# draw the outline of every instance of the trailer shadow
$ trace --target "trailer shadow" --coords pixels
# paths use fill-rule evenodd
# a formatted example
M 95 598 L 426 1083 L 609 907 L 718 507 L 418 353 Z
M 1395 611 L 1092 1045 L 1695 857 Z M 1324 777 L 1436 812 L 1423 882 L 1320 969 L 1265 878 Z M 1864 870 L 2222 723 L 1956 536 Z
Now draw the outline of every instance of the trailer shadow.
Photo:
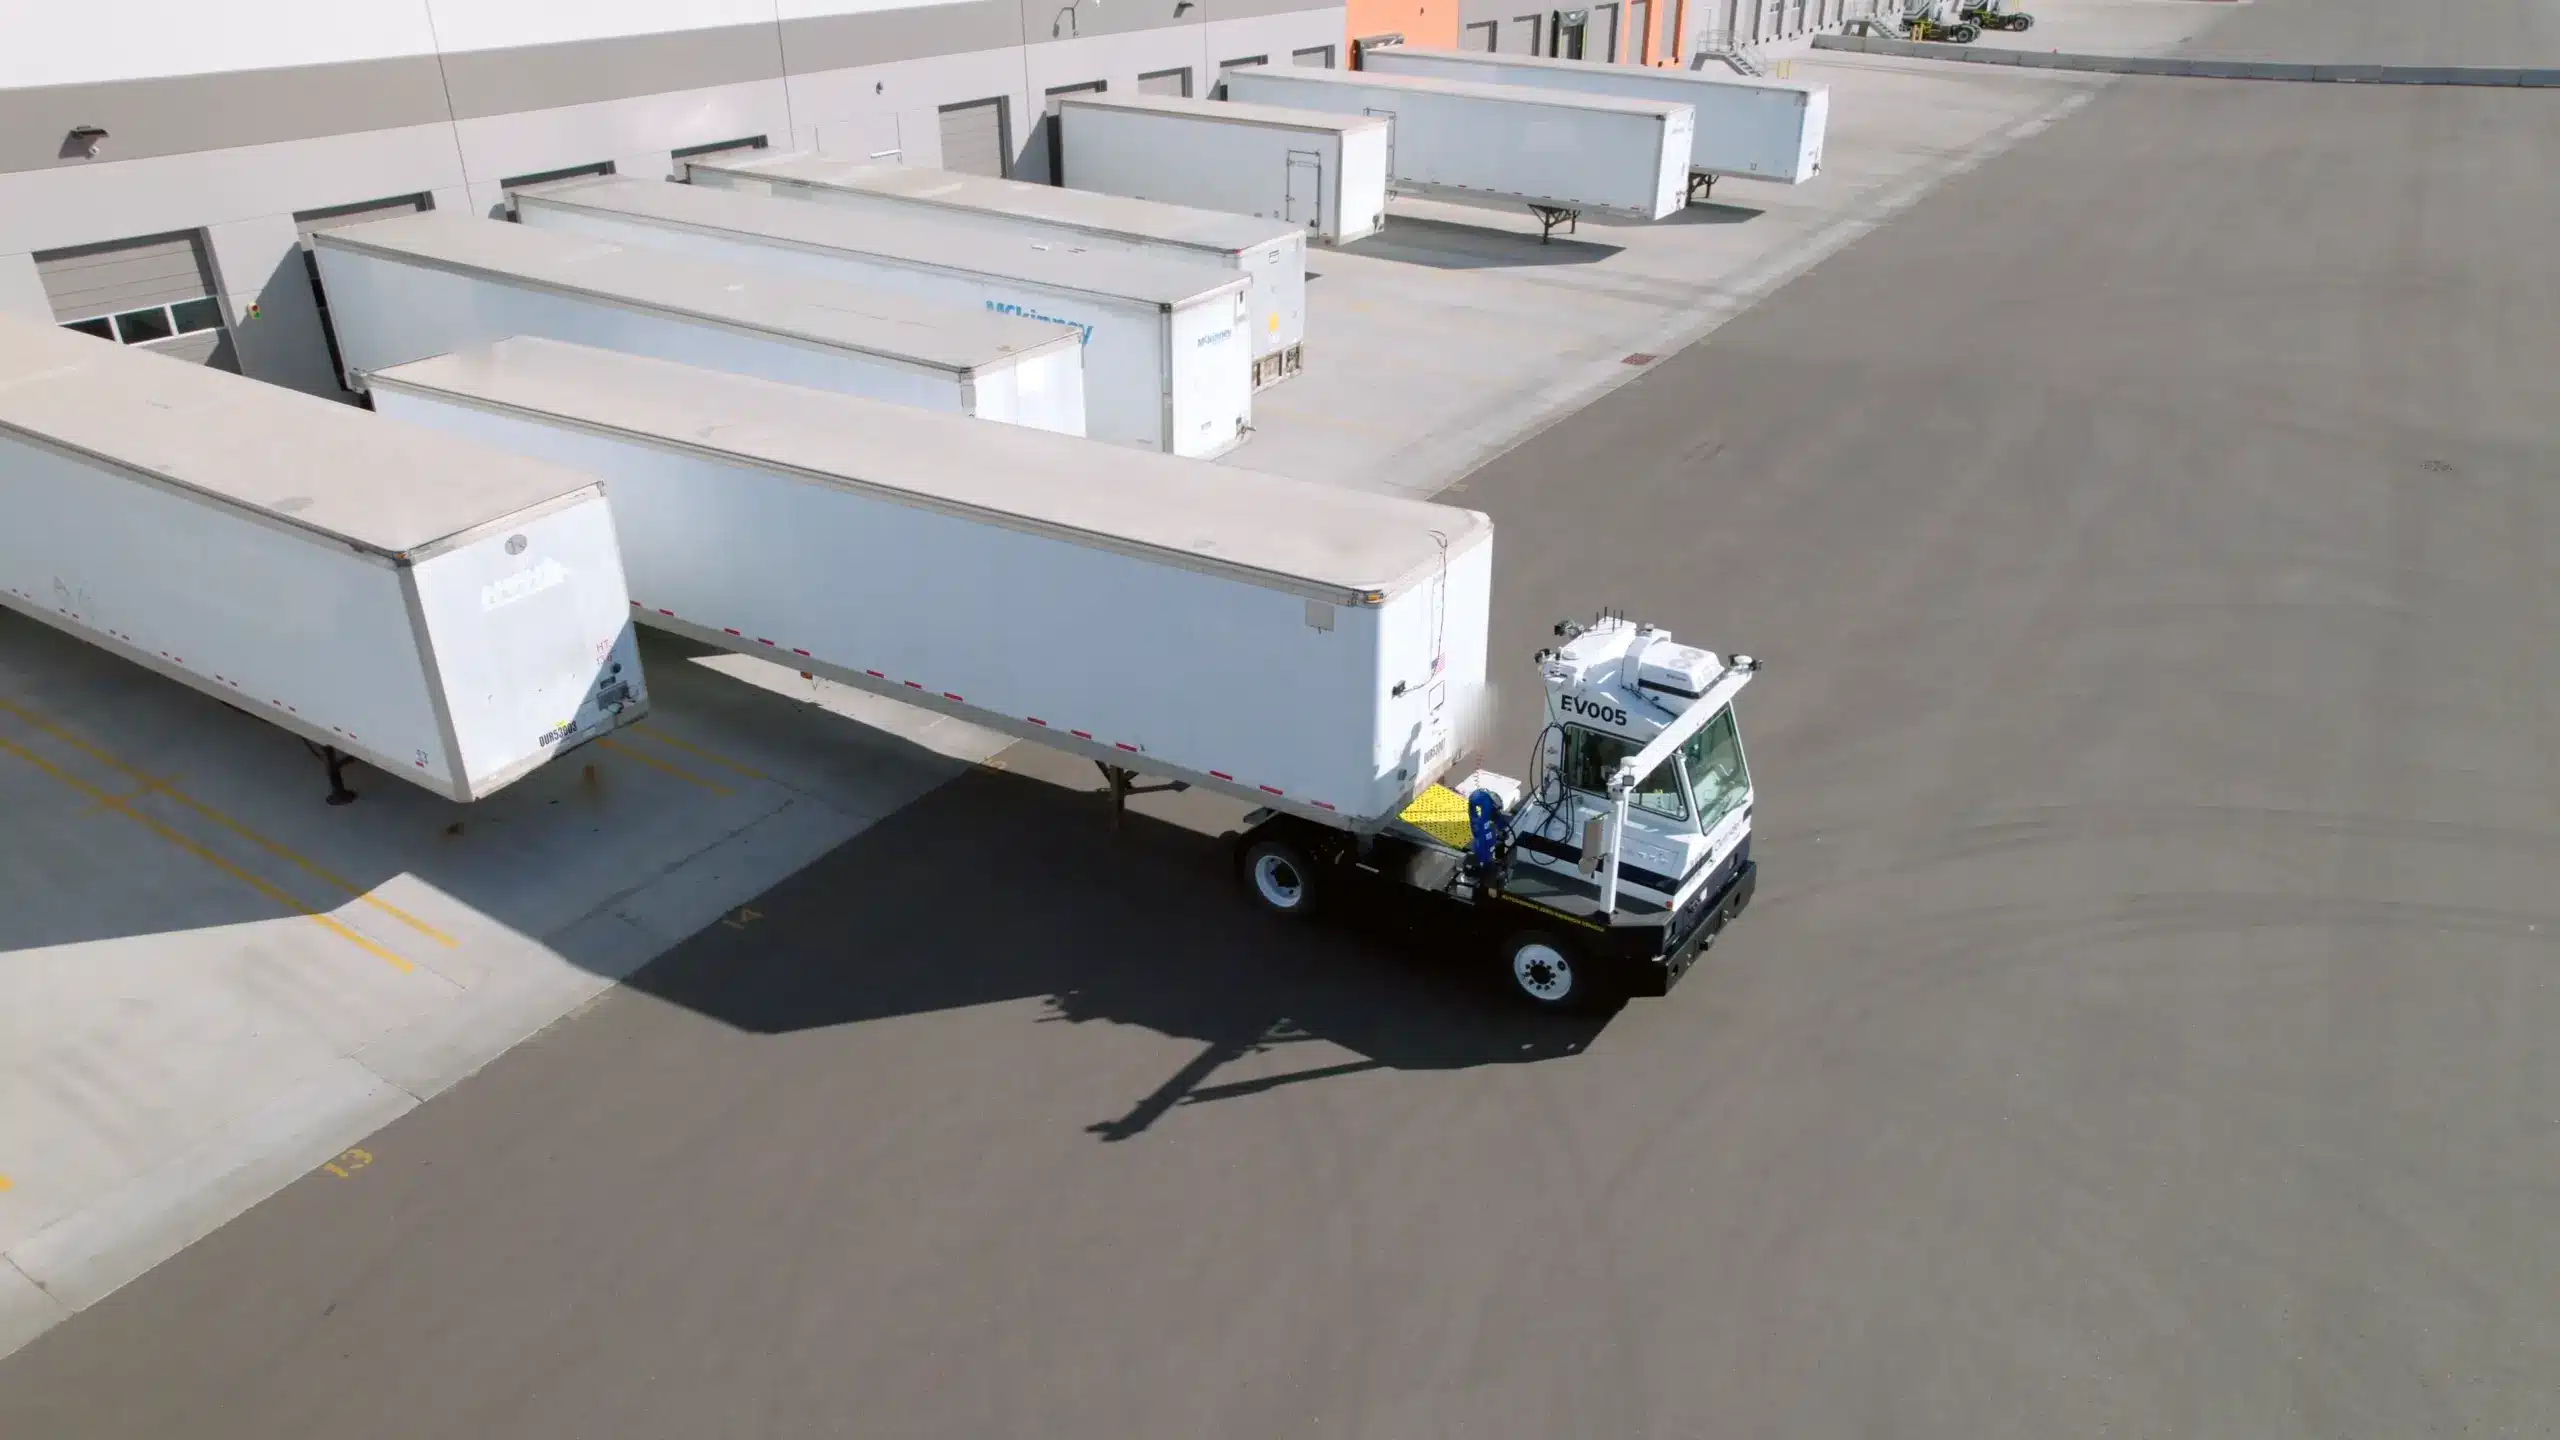
M 1397 215 L 1385 232 L 1342 248 L 1346 251 L 1375 258 L 1450 270 L 1518 268 L 1597 264 L 1622 252 L 1622 246 L 1576 238 L 1572 233 L 1560 233 L 1542 245 L 1536 233 L 1492 224 L 1469 224 L 1417 216 Z
M 1131 1024 L 1200 1043 L 1200 1053 L 1120 1115 L 1096 1121 L 1091 1131 L 1107 1141 L 1131 1139 L 1171 1110 L 1366 1070 L 1448 1069 L 1552 1059 L 1583 1052 L 1608 1016 L 1545 1016 L 1510 1002 L 1474 953 L 1430 934 L 1338 925 L 1286 926 L 1250 909 L 1233 879 L 1226 840 L 1132 813 L 1114 835 L 1099 797 L 1001 771 L 973 771 L 863 833 L 753 902 L 761 918 L 749 931 L 708 928 L 629 978 L 628 987 L 750 1033 L 782 1034 L 1007 1000 L 1043 997 L 1058 1022 Z M 1325 1053 L 1306 1064 L 1233 1084 L 1212 1083 L 1229 1062 L 1303 1045 Z

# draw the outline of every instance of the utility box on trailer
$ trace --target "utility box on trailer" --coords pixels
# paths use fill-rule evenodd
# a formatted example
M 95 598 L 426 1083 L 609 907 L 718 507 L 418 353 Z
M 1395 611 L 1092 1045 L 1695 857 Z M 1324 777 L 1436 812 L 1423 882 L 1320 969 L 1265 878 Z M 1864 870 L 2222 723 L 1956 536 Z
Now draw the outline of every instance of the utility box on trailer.
M 1112 770 L 1163 775 L 1344 829 L 1383 825 L 1451 766 L 1483 688 L 1493 527 L 1475 512 L 1001 427 L 527 338 L 377 374 L 375 400 L 387 414 L 603 477 L 611 490 L 638 618 L 712 645 L 747 653 L 1092 759 Z
M 923 217 L 855 214 L 766 195 L 602 176 L 517 190 L 512 197 L 519 223 L 553 232 L 900 293 L 915 299 L 1070 324 L 1083 335 L 1086 436 L 1189 457 L 1212 457 L 1237 445 L 1251 428 L 1252 354 L 1245 332 L 1246 276 L 1199 261 L 1108 254 L 1029 236 L 1007 239 Z
M 1497 84 L 1619 98 L 1689 104 L 1695 113 L 1689 167 L 1702 182 L 1728 176 L 1801 184 L 1820 171 L 1829 100 L 1827 86 L 1713 72 L 1689 71 L 1535 56 L 1399 46 L 1370 51 L 1363 64 L 1369 73 Z
M 1291 223 L 1319 244 L 1342 245 L 1376 234 L 1385 223 L 1388 133 L 1382 118 L 1177 97 L 1081 95 L 1061 98 L 1058 119 L 1062 184 L 1075 189 L 1231 212 Z
M 1591 212 L 1654 221 L 1685 206 L 1693 114 L 1688 105 L 1374 73 L 1274 67 L 1229 70 L 1224 78 L 1231 96 L 1249 102 L 1385 117 L 1390 121 L 1388 166 L 1393 193 L 1480 203 L 1519 202 L 1538 214 L 1547 227 Z
M 515 335 L 534 335 L 1067 434 L 1085 433 L 1085 394 L 1080 335 L 1067 326 L 768 272 L 752 267 L 676 257 L 656 249 L 624 247 L 487 220 L 429 212 L 316 233 L 312 241 L 332 324 L 353 388 L 381 368 Z
M 481 798 L 573 747 L 640 717 L 648 708 L 613 517 L 596 478 L 269 385 L 19 319 L 0 318 L 0 603 L 270 722 L 324 750 L 333 781 L 349 756 L 459 802 Z
M 1302 364 L 1305 323 L 1305 234 L 1284 221 L 964 173 L 861 162 L 807 153 L 730 153 L 685 162 L 690 183 L 828 204 L 862 215 L 922 215 L 1007 240 L 1031 236 L 1107 253 L 1203 262 L 1250 276 L 1247 304 L 1257 389 L 1296 374 Z

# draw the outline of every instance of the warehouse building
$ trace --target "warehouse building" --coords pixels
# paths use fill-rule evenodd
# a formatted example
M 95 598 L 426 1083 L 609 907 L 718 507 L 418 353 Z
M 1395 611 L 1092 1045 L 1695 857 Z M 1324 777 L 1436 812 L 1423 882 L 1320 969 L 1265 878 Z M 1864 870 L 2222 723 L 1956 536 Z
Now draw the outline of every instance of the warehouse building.
M 1347 23 L 1337 0 L 404 0 L 96 0 L 86 5 L 16 6 L 0 51 L 0 310 L 49 319 L 93 334 L 321 394 L 343 394 L 304 236 L 323 228 L 422 208 L 492 214 L 509 186 L 582 173 L 668 176 L 679 158 L 721 149 L 786 146 L 1039 180 L 1049 178 L 1049 99 L 1087 90 L 1207 95 L 1225 64 L 1342 64 Z

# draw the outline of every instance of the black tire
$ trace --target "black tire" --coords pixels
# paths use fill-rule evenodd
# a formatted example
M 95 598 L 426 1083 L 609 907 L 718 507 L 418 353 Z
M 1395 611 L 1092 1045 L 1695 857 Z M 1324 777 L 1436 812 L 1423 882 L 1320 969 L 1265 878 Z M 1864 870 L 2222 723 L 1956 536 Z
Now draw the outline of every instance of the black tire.
M 1967 22 L 1953 27 L 1949 34 L 1949 39 L 1955 44 L 1970 44 L 1979 39 L 1981 32 L 1978 26 Z
M 2034 16 L 2030 14 L 2017 14 L 2010 17 L 2006 28 L 2014 32 L 2023 32 L 2031 29 L 2034 23 Z
M 1511 994 L 1535 1008 L 1555 1012 L 1579 1011 L 1595 1005 L 1601 987 L 1594 967 L 1569 944 L 1546 932 L 1526 931 L 1511 935 L 1498 949 L 1500 975 Z
M 1258 907 L 1273 916 L 1292 921 L 1304 921 L 1318 909 L 1322 896 L 1321 872 L 1303 847 L 1286 838 L 1270 837 L 1251 842 L 1242 853 L 1241 870 L 1246 889 Z

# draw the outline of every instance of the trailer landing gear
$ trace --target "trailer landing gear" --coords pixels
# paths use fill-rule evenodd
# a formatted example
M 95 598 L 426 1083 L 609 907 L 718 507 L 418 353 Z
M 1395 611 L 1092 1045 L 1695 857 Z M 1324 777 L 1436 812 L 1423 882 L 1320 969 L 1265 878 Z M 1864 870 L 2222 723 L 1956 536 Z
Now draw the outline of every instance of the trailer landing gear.
M 1138 795 L 1186 791 L 1190 787 L 1187 781 L 1170 781 L 1151 784 L 1138 784 L 1136 772 L 1096 760 L 1097 767 L 1104 775 L 1111 800 L 1111 830 L 1116 834 L 1121 827 L 1128 797 Z
M 306 748 L 323 761 L 331 788 L 325 802 L 331 806 L 343 806 L 354 802 L 359 796 L 345 783 L 344 770 L 351 758 L 333 746 L 317 745 L 305 740 Z
M 1718 177 L 1714 174 L 1694 172 L 1687 177 L 1687 189 L 1684 205 L 1693 205 L 1703 198 L 1711 198 L 1713 185 Z
M 1568 228 L 1568 233 L 1578 234 L 1579 209 L 1535 204 L 1530 204 L 1529 208 L 1542 224 L 1541 244 L 1548 243 L 1555 228 L 1561 224 Z

